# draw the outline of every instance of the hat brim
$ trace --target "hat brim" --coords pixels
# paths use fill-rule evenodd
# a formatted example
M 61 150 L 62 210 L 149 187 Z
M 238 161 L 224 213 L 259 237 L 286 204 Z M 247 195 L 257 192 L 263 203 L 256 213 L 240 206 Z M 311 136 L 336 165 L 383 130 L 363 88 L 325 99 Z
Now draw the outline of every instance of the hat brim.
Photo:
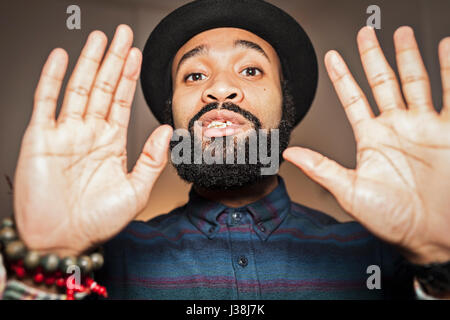
M 315 95 L 318 79 L 318 70 L 316 54 L 309 38 L 298 22 L 292 17 L 278 7 L 260 0 L 198 0 L 180 7 L 173 11 L 160 22 L 150 35 L 143 50 L 143 60 L 140 78 L 145 99 L 151 110 L 159 122 L 164 123 L 166 103 L 172 92 L 171 69 L 172 60 L 179 48 L 196 35 L 207 30 L 223 27 L 231 27 L 244 29 L 255 34 L 271 44 L 279 56 L 282 67 L 284 79 L 288 81 L 296 109 L 295 120 L 296 125 L 305 116 L 311 105 Z

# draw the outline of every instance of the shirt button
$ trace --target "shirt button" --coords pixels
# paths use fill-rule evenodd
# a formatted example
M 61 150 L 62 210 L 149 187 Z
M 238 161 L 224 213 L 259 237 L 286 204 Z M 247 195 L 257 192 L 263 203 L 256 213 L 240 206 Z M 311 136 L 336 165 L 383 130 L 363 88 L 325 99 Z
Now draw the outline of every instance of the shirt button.
M 248 259 L 244 256 L 240 256 L 238 260 L 238 264 L 242 267 L 246 267 L 248 264 Z
M 266 230 L 266 228 L 261 224 L 263 223 L 259 223 L 258 226 L 258 227 L 261 232 L 265 232 Z
M 240 221 L 242 216 L 241 217 L 241 213 L 237 212 L 234 212 L 232 215 L 232 220 L 234 224 L 236 224 Z

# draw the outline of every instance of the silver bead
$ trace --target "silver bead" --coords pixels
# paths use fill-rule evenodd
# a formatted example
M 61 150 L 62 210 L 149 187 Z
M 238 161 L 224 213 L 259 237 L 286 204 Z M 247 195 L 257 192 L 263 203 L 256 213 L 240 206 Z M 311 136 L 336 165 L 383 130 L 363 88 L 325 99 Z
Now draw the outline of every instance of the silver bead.
M 25 256 L 26 252 L 26 248 L 22 241 L 18 240 L 15 240 L 8 243 L 5 248 L 5 253 L 8 259 L 12 260 L 13 261 L 20 259 L 21 259 Z
M 90 257 L 86 255 L 79 257 L 77 263 L 81 270 L 84 275 L 89 274 L 92 270 L 93 265 Z
M 94 253 L 90 255 L 90 257 L 92 261 L 93 267 L 93 271 L 97 271 L 98 270 L 102 267 L 104 263 L 104 259 L 102 255 L 99 253 Z
M 37 252 L 33 251 L 28 251 L 30 252 L 26 253 L 24 260 L 24 265 L 27 270 L 33 270 L 39 266 L 40 259 L 40 255 Z
M 17 239 L 17 235 L 15 231 L 12 227 L 3 227 L 0 231 L 0 241 L 1 241 L 5 244 Z
M 14 224 L 13 220 L 10 218 L 4 218 L 2 222 L 2 226 L 4 227 L 8 227 L 13 228 Z
M 41 266 L 43 267 L 44 271 L 49 273 L 52 272 L 56 271 L 58 268 L 60 261 L 59 257 L 55 254 L 49 254 L 45 256 L 44 257 L 41 261 Z
M 69 267 L 77 264 L 77 260 L 76 257 L 72 256 L 67 256 L 60 261 L 59 268 L 61 272 L 66 273 L 67 273 L 67 270 Z

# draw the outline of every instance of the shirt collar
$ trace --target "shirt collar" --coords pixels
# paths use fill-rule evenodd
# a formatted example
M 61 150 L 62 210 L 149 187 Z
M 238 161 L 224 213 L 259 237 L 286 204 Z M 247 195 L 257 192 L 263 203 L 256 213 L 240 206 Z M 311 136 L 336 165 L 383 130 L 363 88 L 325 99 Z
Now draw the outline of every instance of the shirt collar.
M 263 198 L 248 205 L 237 208 L 230 208 L 220 203 L 209 200 L 201 196 L 191 187 L 189 194 L 189 201 L 187 205 L 187 214 L 190 221 L 204 234 L 211 240 L 219 230 L 219 224 L 217 220 L 219 214 L 226 210 L 231 211 L 246 209 L 251 215 L 253 219 L 253 226 L 256 233 L 262 240 L 266 240 L 270 235 L 281 223 L 289 212 L 291 202 L 283 180 L 279 175 L 278 178 L 278 185 L 273 191 Z

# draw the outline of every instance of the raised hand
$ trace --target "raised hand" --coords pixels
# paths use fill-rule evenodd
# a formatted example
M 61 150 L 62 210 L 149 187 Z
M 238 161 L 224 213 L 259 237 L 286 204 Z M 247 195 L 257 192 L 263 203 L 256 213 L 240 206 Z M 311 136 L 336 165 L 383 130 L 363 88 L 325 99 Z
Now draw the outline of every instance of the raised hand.
M 153 185 L 166 163 L 168 146 L 172 130 L 170 126 L 161 126 L 154 131 L 145 144 L 143 151 L 131 173 L 127 172 L 126 138 L 131 106 L 142 59 L 140 51 L 132 47 L 133 33 L 127 25 L 120 25 L 117 29 L 113 40 L 103 60 L 107 39 L 101 31 L 95 31 L 90 34 L 68 83 L 60 115 L 55 119 L 56 103 L 68 62 L 67 53 L 62 49 L 53 50 L 44 66 L 35 94 L 33 114 L 23 139 L 15 175 L 14 198 L 15 219 L 21 236 L 27 246 L 41 252 L 55 252 L 61 255 L 78 254 L 90 247 L 103 242 L 115 235 L 133 219 L 146 204 Z
M 394 72 L 387 62 L 380 47 L 373 29 L 365 26 L 358 34 L 357 40 L 362 63 L 380 112 L 379 116 L 375 117 L 364 94 L 350 73 L 346 65 L 337 52 L 329 51 L 325 58 L 327 70 L 353 129 L 357 144 L 357 165 L 355 170 L 350 170 L 311 150 L 298 147 L 288 148 L 283 156 L 299 167 L 311 178 L 330 190 L 344 209 L 377 236 L 399 246 L 410 261 L 418 263 L 441 262 L 450 260 L 450 37 L 443 39 L 439 46 L 439 53 L 444 96 L 442 112 L 437 113 L 433 107 L 429 81 L 412 29 L 408 27 L 401 27 L 394 34 L 397 63 L 405 101 Z

